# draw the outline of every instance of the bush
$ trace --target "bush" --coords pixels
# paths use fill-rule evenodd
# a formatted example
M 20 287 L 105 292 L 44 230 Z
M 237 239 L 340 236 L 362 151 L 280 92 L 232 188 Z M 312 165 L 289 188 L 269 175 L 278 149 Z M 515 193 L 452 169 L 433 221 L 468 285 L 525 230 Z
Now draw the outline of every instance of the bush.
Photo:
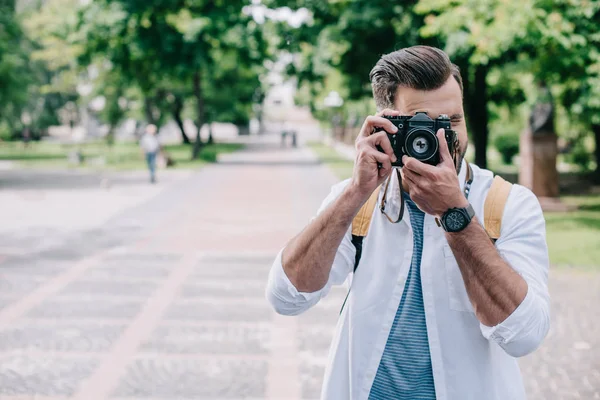
M 582 172 L 587 172 L 591 171 L 590 164 L 592 160 L 592 156 L 590 150 L 586 148 L 585 143 L 582 137 L 577 138 L 571 151 L 566 158 L 567 160 L 576 165 L 577 165 Z
M 202 149 L 200 153 L 200 159 L 201 159 L 208 162 L 213 163 L 217 161 L 218 152 L 218 148 L 217 148 L 213 145 L 205 145 Z
M 497 136 L 494 143 L 496 148 L 501 155 L 503 163 L 508 165 L 512 163 L 512 160 L 515 155 L 519 153 L 519 136 L 512 134 L 502 134 L 504 135 Z

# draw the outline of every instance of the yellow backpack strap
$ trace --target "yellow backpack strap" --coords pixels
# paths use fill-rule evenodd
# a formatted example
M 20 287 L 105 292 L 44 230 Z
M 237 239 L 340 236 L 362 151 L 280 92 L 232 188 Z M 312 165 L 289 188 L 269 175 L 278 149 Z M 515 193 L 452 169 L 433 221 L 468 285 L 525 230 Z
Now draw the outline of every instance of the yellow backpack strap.
M 370 225 L 374 209 L 377 203 L 378 197 L 380 190 L 381 186 L 378 186 L 367 201 L 361 208 L 353 220 L 352 225 L 352 235 L 355 236 L 364 237 L 367 235 Z
M 487 195 L 484 205 L 484 226 L 487 233 L 490 238 L 495 242 L 500 236 L 503 212 L 510 192 L 513 185 L 499 176 L 495 176 L 490 189 Z

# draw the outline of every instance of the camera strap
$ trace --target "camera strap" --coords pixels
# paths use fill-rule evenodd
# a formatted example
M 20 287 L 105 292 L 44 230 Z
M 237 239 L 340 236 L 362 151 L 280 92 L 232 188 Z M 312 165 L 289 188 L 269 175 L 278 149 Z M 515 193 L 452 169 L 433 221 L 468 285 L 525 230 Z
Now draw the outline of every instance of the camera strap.
M 405 203 L 403 193 L 404 191 L 402 185 L 402 177 L 399 169 L 395 169 L 398 179 L 398 184 L 400 195 L 400 211 L 397 218 L 392 218 L 386 211 L 387 198 L 388 190 L 392 176 L 387 180 L 384 191 L 381 201 L 380 206 L 380 210 L 386 217 L 391 223 L 397 223 L 401 221 L 403 216 L 405 207 Z M 471 189 L 474 174 L 471 165 L 465 160 L 467 170 L 463 192 L 465 197 L 467 200 Z
M 403 194 L 402 181 L 402 177 L 399 169 L 395 168 L 398 179 L 398 182 L 400 194 L 400 203 L 401 201 L 399 216 L 395 219 L 391 218 L 386 212 L 387 194 L 391 179 L 391 174 L 386 184 L 382 198 L 380 206 L 380 210 L 386 217 L 390 222 L 395 223 L 400 222 L 404 213 L 404 200 L 402 194 Z
M 465 198 L 469 199 L 468 198 L 471 188 L 473 180 L 473 176 L 474 174 L 471 166 L 468 161 L 465 160 L 465 161 L 467 168 L 467 173 L 465 178 L 465 182 L 463 191 Z

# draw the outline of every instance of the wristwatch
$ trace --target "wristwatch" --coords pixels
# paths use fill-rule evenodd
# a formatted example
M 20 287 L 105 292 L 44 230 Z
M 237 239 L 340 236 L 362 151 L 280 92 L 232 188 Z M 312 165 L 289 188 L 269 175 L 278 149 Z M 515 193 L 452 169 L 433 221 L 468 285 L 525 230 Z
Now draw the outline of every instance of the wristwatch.
M 456 233 L 461 231 L 467 227 L 472 219 L 475 215 L 474 209 L 470 203 L 467 208 L 452 208 L 446 211 L 441 217 L 441 225 L 446 232 Z

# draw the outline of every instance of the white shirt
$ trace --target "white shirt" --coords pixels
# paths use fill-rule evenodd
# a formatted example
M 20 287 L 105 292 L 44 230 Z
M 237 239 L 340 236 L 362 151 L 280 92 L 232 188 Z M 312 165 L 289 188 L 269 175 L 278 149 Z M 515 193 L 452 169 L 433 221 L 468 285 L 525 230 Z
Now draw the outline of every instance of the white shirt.
M 538 201 L 531 191 L 519 185 L 513 185 L 504 212 L 501 234 L 496 246 L 500 254 L 528 283 L 526 298 L 505 321 L 494 327 L 483 326 L 475 316 L 459 268 L 442 230 L 431 215 L 425 215 L 421 270 L 422 286 L 436 396 L 440 400 L 520 400 L 526 397 L 516 358 L 532 352 L 539 346 L 548 332 L 550 321 L 550 305 L 547 281 L 549 263 L 545 233 L 545 221 Z M 376 207 L 369 232 L 364 241 L 360 266 L 352 277 L 355 249 L 351 242 L 351 228 L 346 234 L 337 251 L 327 284 L 323 289 L 312 293 L 298 292 L 283 271 L 280 252 L 271 268 L 266 293 L 267 299 L 279 314 L 298 315 L 313 306 L 330 291 L 331 286 L 348 282 L 351 287 L 350 295 L 339 319 L 331 346 L 321 399 L 367 400 L 403 292 L 411 261 L 413 241 L 409 217 L 406 211 L 401 222 L 393 225 Z M 474 178 L 469 198 L 479 220 L 482 224 L 484 202 L 494 174 L 473 165 Z M 349 181 L 344 181 L 334 186 L 320 208 L 319 214 L 342 193 Z M 464 162 L 459 179 L 463 187 L 466 170 Z
M 160 144 L 158 138 L 154 135 L 152 135 L 147 133 L 142 136 L 142 137 L 140 141 L 140 146 L 146 154 L 147 153 L 153 153 L 157 152 L 160 146 Z

